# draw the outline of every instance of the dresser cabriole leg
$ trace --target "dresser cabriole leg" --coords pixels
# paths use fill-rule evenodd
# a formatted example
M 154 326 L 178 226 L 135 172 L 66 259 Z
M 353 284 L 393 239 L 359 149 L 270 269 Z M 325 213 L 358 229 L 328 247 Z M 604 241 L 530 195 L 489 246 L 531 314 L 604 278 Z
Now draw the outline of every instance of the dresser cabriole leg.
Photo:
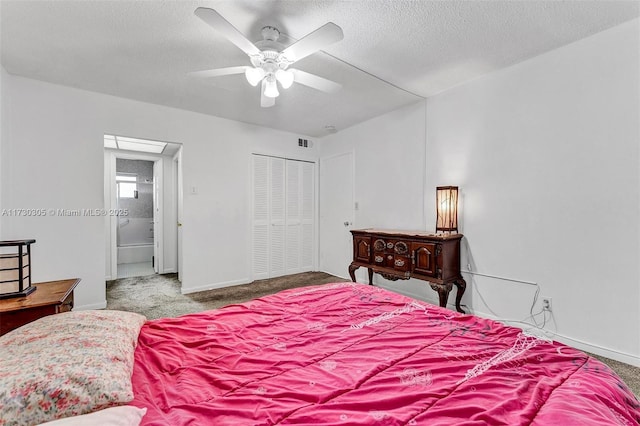
M 349 266 L 349 274 L 352 281 L 352 282 L 356 282 L 355 273 L 355 272 L 359 267 L 358 265 L 354 265 L 352 262 Z
M 466 289 L 466 282 L 464 279 L 460 278 L 453 282 L 455 284 L 457 288 L 456 301 L 456 310 L 461 313 L 467 313 L 461 308 L 460 303 L 463 295 Z

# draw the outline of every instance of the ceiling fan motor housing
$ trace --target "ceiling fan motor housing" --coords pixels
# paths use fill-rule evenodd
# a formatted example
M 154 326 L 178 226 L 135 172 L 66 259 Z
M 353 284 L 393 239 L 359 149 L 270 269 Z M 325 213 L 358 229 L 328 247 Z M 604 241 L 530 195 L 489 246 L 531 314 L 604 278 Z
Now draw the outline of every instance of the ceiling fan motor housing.
M 278 52 L 270 50 L 263 50 L 260 54 L 250 57 L 251 62 L 254 67 L 261 68 L 267 73 L 275 73 L 279 68 L 284 70 L 289 66 L 290 62 L 283 56 Z
M 285 56 L 281 54 L 285 46 L 277 41 L 281 32 L 276 28 L 271 26 L 264 26 L 261 32 L 264 39 L 255 43 L 256 47 L 262 51 L 258 54 L 250 57 L 251 62 L 254 67 L 262 68 L 267 73 L 274 73 L 279 69 L 285 70 L 291 63 Z

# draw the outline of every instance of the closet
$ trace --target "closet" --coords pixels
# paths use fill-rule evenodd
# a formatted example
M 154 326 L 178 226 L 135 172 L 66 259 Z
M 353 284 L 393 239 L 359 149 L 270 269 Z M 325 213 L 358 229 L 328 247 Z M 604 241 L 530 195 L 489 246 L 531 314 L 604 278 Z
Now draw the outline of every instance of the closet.
M 315 225 L 315 205 L 314 189 L 315 163 L 253 154 L 252 159 L 252 261 L 253 279 L 263 279 L 309 271 L 314 269 Z

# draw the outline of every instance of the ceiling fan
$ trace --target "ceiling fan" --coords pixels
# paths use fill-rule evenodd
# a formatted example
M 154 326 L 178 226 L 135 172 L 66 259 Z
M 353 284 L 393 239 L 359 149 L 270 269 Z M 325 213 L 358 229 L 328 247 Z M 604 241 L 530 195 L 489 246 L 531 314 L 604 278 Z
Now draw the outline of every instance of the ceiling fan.
M 322 91 L 331 93 L 340 89 L 341 85 L 322 77 L 288 67 L 297 61 L 316 52 L 322 48 L 341 40 L 343 36 L 342 28 L 331 22 L 327 23 L 286 48 L 278 40 L 280 33 L 276 27 L 267 26 L 262 28 L 263 39 L 254 44 L 216 11 L 212 9 L 200 7 L 195 10 L 195 15 L 219 32 L 249 56 L 252 66 L 239 66 L 222 68 L 193 72 L 189 74 L 200 77 L 213 77 L 244 73 L 247 80 L 253 87 L 261 83 L 261 107 L 270 107 L 275 105 L 275 98 L 279 96 L 278 82 L 284 90 L 288 88 L 295 82 Z

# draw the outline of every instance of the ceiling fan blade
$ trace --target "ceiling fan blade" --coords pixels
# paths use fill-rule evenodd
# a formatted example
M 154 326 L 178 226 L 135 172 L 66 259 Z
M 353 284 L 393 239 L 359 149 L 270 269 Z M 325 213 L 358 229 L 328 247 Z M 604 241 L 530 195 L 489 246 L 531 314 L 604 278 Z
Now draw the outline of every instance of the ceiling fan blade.
M 194 14 L 201 19 L 224 36 L 249 56 L 260 54 L 260 50 L 239 31 L 216 11 L 213 9 L 200 7 L 195 10 Z
M 188 73 L 190 76 L 207 78 L 210 77 L 215 77 L 227 75 L 240 74 L 245 73 L 246 69 L 251 68 L 247 66 L 237 66 L 235 67 L 230 67 L 213 69 L 193 72 Z
M 265 93 L 266 79 L 262 81 L 261 90 L 261 107 L 266 108 L 271 107 L 275 105 L 275 98 L 265 96 L 264 91 Z
M 294 82 L 328 93 L 334 93 L 338 91 L 342 88 L 342 85 L 340 84 L 316 75 L 299 70 L 295 69 L 288 69 L 294 73 Z
M 296 42 L 292 45 L 283 50 L 282 54 L 291 62 L 295 62 L 307 56 L 316 52 L 322 48 L 343 39 L 344 35 L 342 29 L 337 25 L 331 22 L 329 22 Z

